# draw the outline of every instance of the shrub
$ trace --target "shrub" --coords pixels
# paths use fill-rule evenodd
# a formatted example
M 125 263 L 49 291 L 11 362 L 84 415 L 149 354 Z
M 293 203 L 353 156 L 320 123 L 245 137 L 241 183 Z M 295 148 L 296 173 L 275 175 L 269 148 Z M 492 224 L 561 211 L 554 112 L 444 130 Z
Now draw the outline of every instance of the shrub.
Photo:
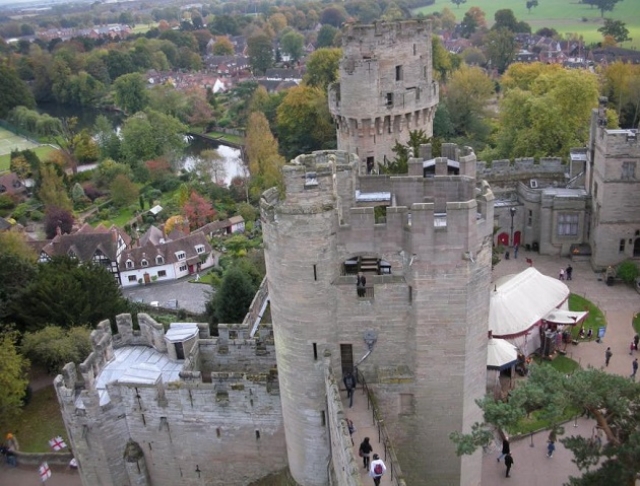
M 33 221 L 37 222 L 42 221 L 45 215 L 40 211 L 36 210 L 32 210 L 30 214 L 30 219 Z
M 621 263 L 617 268 L 617 276 L 624 282 L 631 285 L 640 274 L 640 270 L 639 270 L 637 265 L 632 261 L 627 260 L 627 261 Z
M 80 327 L 72 328 L 67 331 L 54 325 L 50 325 L 39 331 L 25 334 L 22 343 L 22 352 L 33 362 L 43 366 L 51 373 L 59 372 L 66 363 L 71 362 L 80 363 L 88 356 L 91 350 L 91 345 L 89 337 L 90 332 L 88 328 Z
M 7 194 L 3 194 L 1 195 L 0 196 L 0 209 L 13 209 L 16 205 L 16 203 L 14 199 L 11 195 Z

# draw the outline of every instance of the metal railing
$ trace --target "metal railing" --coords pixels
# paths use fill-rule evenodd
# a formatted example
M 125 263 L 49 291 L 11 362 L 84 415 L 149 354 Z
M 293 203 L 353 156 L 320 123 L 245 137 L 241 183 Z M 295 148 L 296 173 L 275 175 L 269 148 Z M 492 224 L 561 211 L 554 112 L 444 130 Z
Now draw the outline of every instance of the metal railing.
M 399 462 L 383 419 L 381 413 L 378 408 L 373 391 L 369 388 L 363 374 L 356 368 L 356 374 L 358 383 L 362 385 L 363 393 L 367 398 L 367 409 L 371 411 L 372 424 L 376 427 L 378 434 L 378 442 L 384 447 L 384 461 L 390 474 L 391 483 L 397 486 L 406 486 Z

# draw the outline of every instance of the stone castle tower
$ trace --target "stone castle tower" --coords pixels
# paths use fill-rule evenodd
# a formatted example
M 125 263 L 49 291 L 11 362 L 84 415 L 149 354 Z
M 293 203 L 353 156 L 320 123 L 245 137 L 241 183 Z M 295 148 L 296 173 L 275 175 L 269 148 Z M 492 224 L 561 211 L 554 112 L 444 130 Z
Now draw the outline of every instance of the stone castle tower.
M 486 379 L 486 338 L 489 304 L 493 218 L 493 195 L 486 182 L 476 187 L 476 156 L 470 151 L 459 153 L 455 162 L 445 158 L 410 160 L 408 176 L 367 176 L 357 156 L 340 151 L 300 155 L 283 168 L 286 190 L 282 198 L 274 188 L 262 195 L 261 212 L 282 409 L 290 471 L 300 486 L 328 485 L 327 465 L 330 455 L 322 358 L 327 351 L 337 358 L 334 368 L 339 372 L 357 368 L 367 380 L 384 415 L 409 484 L 423 484 L 426 476 L 432 484 L 479 485 L 481 464 L 479 454 L 458 458 L 448 437 L 452 431 L 469 432 L 471 424 L 482 418 L 474 400 L 483 396 Z M 366 296 L 357 295 L 355 272 L 363 271 L 367 279 Z M 385 207 L 386 219 L 377 221 L 375 206 Z
M 438 101 L 438 84 L 433 80 L 431 27 L 428 21 L 408 20 L 397 22 L 383 22 L 372 25 L 350 25 L 342 33 L 342 46 L 344 54 L 339 66 L 339 81 L 331 86 L 328 94 L 330 110 L 336 122 L 338 149 L 358 155 L 370 173 L 387 160 L 393 160 L 395 156 L 391 149 L 397 141 L 403 144 L 408 143 L 410 130 L 423 130 L 429 138 L 433 131 L 433 119 Z

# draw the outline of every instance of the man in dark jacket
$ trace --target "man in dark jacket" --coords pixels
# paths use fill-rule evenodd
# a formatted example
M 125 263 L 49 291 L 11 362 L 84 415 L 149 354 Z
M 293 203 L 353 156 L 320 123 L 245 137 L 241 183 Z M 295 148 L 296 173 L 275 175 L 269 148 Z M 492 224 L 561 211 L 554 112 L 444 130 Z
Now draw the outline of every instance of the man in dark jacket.
M 510 446 L 509 437 L 505 435 L 503 439 L 501 453 L 497 459 L 499 463 L 500 459 L 510 453 Z
M 509 473 L 511 468 L 514 463 L 513 459 L 510 453 L 509 453 L 505 455 L 506 475 L 506 477 L 510 477 Z
M 343 382 L 347 391 L 348 396 L 349 400 L 349 407 L 351 408 L 353 405 L 353 396 L 357 385 L 356 380 L 353 374 L 349 371 L 344 374 Z

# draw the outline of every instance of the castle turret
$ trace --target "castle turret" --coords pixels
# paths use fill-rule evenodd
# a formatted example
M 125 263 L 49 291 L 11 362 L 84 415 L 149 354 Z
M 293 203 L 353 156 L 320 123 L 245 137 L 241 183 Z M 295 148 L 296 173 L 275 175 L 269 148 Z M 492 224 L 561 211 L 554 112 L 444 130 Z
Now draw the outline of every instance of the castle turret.
M 345 153 L 320 153 L 301 155 L 283 168 L 287 197 L 280 199 L 275 188 L 266 192 L 261 202 L 268 284 L 276 345 L 276 353 L 289 466 L 293 478 L 302 486 L 328 485 L 327 468 L 330 452 L 325 413 L 325 391 L 322 358 L 324 350 L 335 327 L 336 317 L 332 297 L 332 282 L 338 275 L 339 269 L 336 265 L 336 240 L 338 221 L 337 201 L 342 197 L 353 199 L 354 189 L 352 175 L 358 159 Z
M 339 68 L 340 80 L 329 88 L 329 108 L 337 124 L 338 149 L 358 155 L 366 172 L 371 172 L 386 160 L 394 160 L 392 148 L 397 141 L 403 144 L 408 143 L 410 130 L 423 130 L 429 138 L 433 131 L 433 118 L 438 101 L 438 84 L 433 80 L 431 26 L 427 20 L 409 20 L 398 22 L 381 22 L 374 25 L 350 25 L 342 33 L 342 46 L 344 55 Z

